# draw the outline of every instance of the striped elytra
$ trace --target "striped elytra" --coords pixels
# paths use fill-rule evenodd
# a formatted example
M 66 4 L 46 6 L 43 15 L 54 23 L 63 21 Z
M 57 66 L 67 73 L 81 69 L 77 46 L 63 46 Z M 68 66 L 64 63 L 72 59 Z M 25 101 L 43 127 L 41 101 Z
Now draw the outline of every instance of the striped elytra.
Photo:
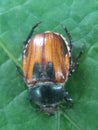
M 29 86 L 37 82 L 37 81 L 41 81 L 45 82 L 48 81 L 52 81 L 58 83 L 63 83 L 67 80 L 69 72 L 70 62 L 70 49 L 67 42 L 62 35 L 56 34 L 58 33 L 48 32 L 44 32 L 46 33 L 41 33 L 36 35 L 32 37 L 31 38 L 26 45 L 23 52 L 23 71 L 24 79 L 27 85 Z

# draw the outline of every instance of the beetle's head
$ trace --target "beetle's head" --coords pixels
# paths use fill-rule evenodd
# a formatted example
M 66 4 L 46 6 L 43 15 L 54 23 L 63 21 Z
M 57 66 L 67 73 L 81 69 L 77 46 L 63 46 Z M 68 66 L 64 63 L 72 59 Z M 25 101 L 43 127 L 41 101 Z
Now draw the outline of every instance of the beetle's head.
M 64 96 L 64 90 L 62 86 L 62 85 L 54 83 L 55 82 L 40 82 L 38 83 L 37 83 L 31 88 L 29 92 L 30 96 L 30 100 L 34 102 L 40 106 L 43 110 L 44 112 L 50 115 L 53 115 L 54 114 L 58 104 L 63 100 Z

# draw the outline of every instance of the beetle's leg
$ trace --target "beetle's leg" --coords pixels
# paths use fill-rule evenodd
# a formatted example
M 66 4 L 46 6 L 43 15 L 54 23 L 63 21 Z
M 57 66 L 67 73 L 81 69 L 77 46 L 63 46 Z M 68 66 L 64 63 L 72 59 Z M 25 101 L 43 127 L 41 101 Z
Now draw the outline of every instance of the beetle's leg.
M 34 31 L 34 29 L 42 22 L 39 22 L 33 26 L 27 38 L 24 42 L 24 46 L 25 45 L 29 42 L 28 41 L 31 37 Z
M 73 61 L 73 58 L 71 57 L 70 61 L 71 61 L 73 62 L 69 64 L 72 64 L 70 65 L 70 69 L 69 72 L 70 70 L 69 76 L 75 71 L 79 63 L 79 60 L 83 52 L 83 46 L 85 45 L 83 45 L 80 50 L 80 52 L 76 59 Z M 69 32 L 65 26 L 64 29 L 66 33 L 69 40 L 69 44 L 71 56 L 72 56 L 72 49 L 73 49 L 72 38 Z
M 76 68 L 77 69 L 79 62 L 79 60 L 81 56 L 83 53 L 83 48 L 84 44 L 81 48 L 79 53 L 75 60 L 71 63 L 70 70 L 70 76 L 74 71 L 75 73 Z
M 65 91 L 64 94 L 64 99 L 66 100 L 67 104 L 67 106 L 68 108 L 72 106 L 72 99 L 69 95 L 68 92 Z
M 23 73 L 19 66 L 16 66 L 16 69 L 21 77 L 23 77 Z
M 72 38 L 67 28 L 65 27 L 63 27 L 63 28 L 67 35 L 69 42 L 70 51 L 72 51 L 73 46 L 72 43 Z

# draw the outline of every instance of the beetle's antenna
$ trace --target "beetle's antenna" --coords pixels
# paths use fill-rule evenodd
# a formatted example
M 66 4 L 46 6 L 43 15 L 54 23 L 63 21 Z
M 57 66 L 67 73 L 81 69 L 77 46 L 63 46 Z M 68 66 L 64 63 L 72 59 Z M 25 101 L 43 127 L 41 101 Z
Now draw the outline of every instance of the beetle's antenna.
M 42 22 L 39 22 L 35 24 L 32 28 L 27 38 L 24 42 L 24 46 L 25 45 L 29 42 L 28 41 L 31 37 L 34 31 L 34 29 Z

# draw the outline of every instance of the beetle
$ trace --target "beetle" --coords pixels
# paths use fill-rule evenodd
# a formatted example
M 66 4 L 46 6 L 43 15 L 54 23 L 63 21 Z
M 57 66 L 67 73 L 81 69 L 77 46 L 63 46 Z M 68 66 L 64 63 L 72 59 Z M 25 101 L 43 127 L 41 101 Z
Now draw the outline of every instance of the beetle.
M 73 45 L 72 44 L 72 40 L 71 36 L 66 27 L 64 27 L 64 29 L 66 33 L 69 40 L 69 45 L 68 43 L 64 37 L 61 34 L 49 31 L 44 32 L 37 34 L 34 36 L 32 36 L 33 33 L 35 28 L 40 24 L 40 22 L 33 26 L 27 38 L 24 43 L 23 55 L 22 62 L 23 72 L 23 76 L 26 86 L 28 87 L 29 95 L 30 102 L 32 102 L 36 104 L 47 114 L 50 115 L 54 115 L 57 109 L 57 108 L 62 101 L 65 100 L 68 105 L 71 105 L 72 100 L 69 95 L 68 92 L 66 92 L 64 87 L 68 78 L 71 74 L 76 68 L 80 57 L 82 53 L 82 49 L 81 49 L 79 54 L 75 60 L 76 61 L 73 61 L 72 54 L 72 49 Z

